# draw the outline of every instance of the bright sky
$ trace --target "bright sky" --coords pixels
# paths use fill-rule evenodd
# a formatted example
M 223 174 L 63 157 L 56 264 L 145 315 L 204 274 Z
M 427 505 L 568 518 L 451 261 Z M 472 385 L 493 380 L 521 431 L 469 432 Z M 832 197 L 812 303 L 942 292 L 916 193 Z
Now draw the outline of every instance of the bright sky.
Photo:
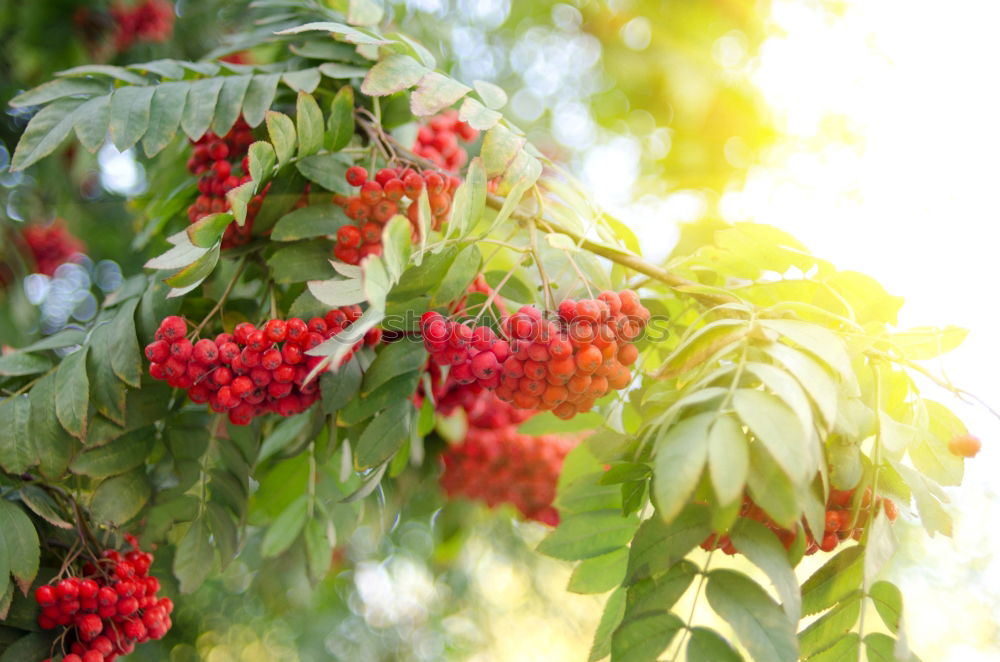
M 999 408 L 1000 317 L 992 290 L 1000 280 L 1000 259 L 996 257 L 1000 228 L 996 180 L 1000 172 L 1000 99 L 995 82 L 1000 53 L 1000 3 L 977 0 L 954 0 L 944 4 L 927 0 L 847 0 L 839 17 L 812 1 L 773 0 L 773 32 L 755 61 L 734 63 L 748 68 L 776 116 L 783 137 L 742 188 L 723 197 L 723 216 L 733 221 L 750 219 L 786 228 L 818 254 L 842 268 L 865 272 L 880 280 L 890 293 L 906 297 L 899 326 L 956 324 L 971 330 L 965 345 L 928 367 L 946 372 L 953 382 Z M 963 488 L 952 491 L 956 518 L 955 539 L 928 539 L 920 526 L 899 522 L 895 529 L 903 544 L 890 574 L 903 585 L 910 643 L 924 661 L 974 662 L 1000 659 L 1000 568 L 993 550 L 1000 549 L 1000 491 L 993 485 L 1000 470 L 1000 423 L 980 407 L 965 407 L 931 385 L 923 393 L 953 406 L 984 443 L 984 450 L 967 465 Z M 622 208 L 614 192 L 635 169 L 636 145 L 626 138 L 595 149 L 583 166 L 583 176 L 608 206 L 662 244 L 664 216 L 680 221 L 695 218 L 702 212 L 698 200 L 687 194 Z

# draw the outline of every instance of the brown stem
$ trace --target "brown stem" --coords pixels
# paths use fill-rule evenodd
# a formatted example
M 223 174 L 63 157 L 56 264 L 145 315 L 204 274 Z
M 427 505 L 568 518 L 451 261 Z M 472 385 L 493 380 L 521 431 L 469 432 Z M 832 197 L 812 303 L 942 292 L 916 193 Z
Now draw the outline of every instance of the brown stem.
M 220 298 L 202 321 L 198 324 L 190 335 L 195 339 L 207 323 L 221 308 L 227 300 L 246 265 L 247 261 L 246 255 L 244 256 L 222 294 Z

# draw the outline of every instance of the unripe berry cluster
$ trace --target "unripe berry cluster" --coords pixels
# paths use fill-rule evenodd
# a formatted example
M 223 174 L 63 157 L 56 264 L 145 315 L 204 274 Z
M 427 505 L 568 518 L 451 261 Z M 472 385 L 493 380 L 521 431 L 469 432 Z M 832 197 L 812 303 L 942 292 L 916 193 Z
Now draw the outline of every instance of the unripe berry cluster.
M 269 320 L 259 329 L 249 323 L 238 324 L 232 334 L 222 333 L 213 339 L 203 338 L 194 342 L 186 337 L 186 322 L 179 316 L 169 316 L 162 321 L 153 342 L 145 347 L 145 353 L 150 362 L 150 376 L 167 381 L 172 387 L 186 389 L 191 400 L 197 403 L 208 403 L 215 412 L 228 412 L 229 421 L 237 425 L 247 425 L 254 417 L 273 412 L 287 417 L 304 411 L 319 398 L 318 380 L 306 381 L 308 374 L 322 359 L 305 353 L 348 327 L 361 316 L 361 309 L 355 305 L 329 311 L 324 317 L 314 317 L 307 322 L 298 318 Z M 372 329 L 344 359 L 345 363 L 362 344 L 375 345 L 381 340 L 381 329 Z
M 191 174 L 201 175 L 198 181 L 199 196 L 187 210 L 191 224 L 208 215 L 228 211 L 230 206 L 226 196 L 227 192 L 250 180 L 247 152 L 254 139 L 249 126 L 240 116 L 229 133 L 221 137 L 209 132 L 194 142 L 193 153 L 186 165 Z M 247 243 L 252 232 L 253 220 L 261 206 L 270 184 L 248 202 L 246 221 L 243 226 L 231 224 L 223 235 L 222 247 L 227 248 Z
M 437 410 L 447 414 L 458 404 L 467 412 L 468 430 L 461 444 L 449 446 L 442 456 L 444 471 L 440 478 L 440 484 L 450 498 L 461 497 L 483 501 L 492 508 L 503 503 L 513 504 L 525 518 L 556 526 L 560 517 L 553 505 L 559 473 L 565 456 L 574 445 L 575 441 L 552 435 L 533 436 L 517 433 L 517 426 L 535 413 L 517 409 L 476 384 L 460 384 L 448 377 L 443 394 L 436 391 Z
M 468 162 L 468 154 L 458 141 L 473 142 L 478 136 L 478 131 L 458 118 L 458 112 L 452 108 L 431 119 L 427 124 L 420 127 L 418 131 L 416 141 L 412 148 L 413 153 L 429 160 L 439 167 L 449 171 L 457 171 Z
M 869 487 L 862 496 L 856 520 L 852 515 L 852 502 L 854 498 L 854 490 L 843 490 L 831 489 L 826 508 L 825 526 L 821 536 L 815 537 L 804 520 L 802 525 L 806 538 L 804 554 L 811 555 L 819 551 L 831 552 L 843 541 L 850 539 L 860 540 L 868 520 L 872 494 Z M 793 530 L 786 529 L 778 525 L 758 506 L 749 497 L 745 495 L 739 516 L 758 521 L 772 530 L 787 550 L 797 538 L 797 528 Z M 720 549 L 728 555 L 734 555 L 739 551 L 734 545 L 728 535 L 717 536 L 713 534 L 700 544 L 705 550 Z M 894 521 L 897 516 L 896 504 L 888 498 L 876 497 L 876 509 L 883 508 L 889 521 Z
M 126 50 L 135 42 L 166 42 L 172 34 L 175 16 L 173 4 L 165 0 L 145 0 L 139 4 L 130 7 L 114 6 L 109 10 L 115 23 L 115 48 L 120 52 Z
M 649 320 L 649 313 L 633 291 L 602 292 L 597 299 L 565 300 L 560 304 L 557 320 L 547 320 L 535 306 L 525 306 L 501 321 L 506 340 L 500 339 L 487 327 L 474 327 L 449 321 L 433 311 L 424 315 L 420 324 L 425 346 L 436 363 L 452 366 L 451 372 L 460 383 L 479 382 L 483 387 L 493 390 L 499 399 L 520 409 L 551 410 L 560 418 L 567 419 L 592 408 L 596 400 L 610 391 L 624 389 L 631 381 L 630 366 L 638 359 L 638 353 L 633 343 Z
M 460 183 L 460 179 L 432 171 L 418 172 L 410 168 L 381 168 L 371 180 L 368 171 L 360 166 L 353 166 L 346 171 L 346 180 L 351 186 L 361 188 L 356 196 L 335 195 L 332 202 L 343 207 L 347 217 L 354 221 L 355 225 L 345 225 L 337 232 L 337 244 L 334 251 L 336 258 L 348 264 L 357 264 L 367 255 L 382 255 L 382 227 L 405 207 L 405 213 L 411 224 L 414 241 L 419 241 L 418 200 L 422 190 L 427 189 L 431 215 L 431 228 L 437 230 L 446 218 L 451 207 L 453 195 Z
M 24 226 L 21 235 L 30 252 L 35 264 L 36 271 L 49 276 L 53 275 L 57 267 L 68 261 L 76 254 L 82 252 L 85 248 L 82 242 L 69 232 L 62 220 L 58 219 L 50 224 L 33 224 Z
M 34 597 L 41 609 L 37 624 L 44 630 L 64 628 L 63 645 L 71 651 L 62 658 L 63 662 L 112 662 L 120 655 L 129 655 L 139 643 L 163 638 L 171 626 L 172 601 L 166 597 L 157 597 L 160 587 L 159 579 L 148 574 L 154 555 L 141 551 L 134 536 L 125 536 L 133 548 L 124 555 L 115 550 L 106 550 L 98 562 L 84 564 L 81 576 L 74 576 L 36 588 Z

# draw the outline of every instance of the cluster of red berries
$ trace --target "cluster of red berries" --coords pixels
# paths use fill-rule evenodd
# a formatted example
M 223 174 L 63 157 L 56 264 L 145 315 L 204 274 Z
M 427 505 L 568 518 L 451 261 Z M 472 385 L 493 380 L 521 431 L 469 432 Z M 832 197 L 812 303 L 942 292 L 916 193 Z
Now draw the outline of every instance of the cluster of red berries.
M 448 378 L 458 384 L 476 384 L 485 389 L 494 390 L 500 386 L 500 368 L 510 355 L 510 345 L 487 326 L 479 326 L 474 328 L 467 324 L 454 321 L 435 311 L 430 311 L 421 316 L 421 333 L 425 347 L 430 352 L 432 361 L 437 364 L 451 366 Z
M 37 623 L 44 630 L 66 627 L 63 637 L 64 647 L 67 643 L 71 652 L 62 657 L 62 662 L 111 662 L 121 655 L 129 655 L 137 644 L 162 639 L 171 627 L 172 601 L 166 597 L 156 597 L 160 587 L 159 579 L 148 574 L 154 556 L 140 549 L 134 536 L 125 536 L 133 548 L 124 555 L 114 550 L 106 550 L 97 562 L 84 564 L 81 576 L 70 577 L 53 584 L 40 586 L 34 591 L 35 600 L 42 609 Z
M 85 247 L 81 241 L 69 232 L 62 220 L 58 219 L 48 225 L 32 224 L 24 226 L 21 232 L 21 236 L 28 248 L 34 261 L 36 271 L 49 276 L 53 275 L 57 267 L 71 259 L 74 255 L 83 251 Z
M 464 148 L 459 144 L 459 140 L 472 143 L 478 136 L 479 132 L 468 124 L 458 119 L 458 112 L 452 108 L 431 119 L 427 124 L 420 127 L 412 150 L 415 154 L 427 159 L 439 167 L 449 171 L 458 171 L 468 161 L 468 155 Z
M 547 320 L 536 307 L 524 306 L 501 322 L 507 340 L 499 338 L 488 326 L 475 328 L 449 320 L 434 311 L 422 316 L 421 331 L 425 345 L 436 363 L 451 366 L 451 373 L 459 383 L 477 382 L 484 387 L 493 390 L 499 399 L 525 410 L 551 410 L 560 418 L 567 419 L 592 408 L 596 400 L 610 391 L 624 389 L 631 381 L 630 367 L 639 356 L 632 342 L 641 333 L 650 315 L 633 291 L 602 292 L 597 299 L 565 300 L 559 305 L 558 320 Z
M 381 168 L 371 180 L 368 171 L 362 166 L 351 166 L 344 177 L 351 186 L 361 188 L 356 196 L 334 195 L 333 202 L 343 207 L 346 216 L 354 221 L 357 225 L 345 225 L 338 230 L 334 257 L 348 264 L 357 264 L 367 255 L 382 255 L 382 227 L 404 208 L 404 198 L 410 200 L 405 213 L 411 224 L 414 242 L 419 240 L 418 214 L 419 210 L 418 198 L 426 186 L 432 219 L 431 228 L 438 230 L 451 209 L 452 197 L 460 183 L 459 179 L 428 170 L 420 173 L 410 168 Z
M 226 196 L 227 192 L 250 180 L 247 152 L 254 139 L 249 125 L 240 117 L 230 131 L 224 137 L 208 132 L 194 142 L 193 153 L 186 164 L 190 173 L 201 176 L 198 181 L 199 196 L 188 209 L 188 218 L 192 224 L 207 215 L 228 211 L 230 206 Z M 252 232 L 253 220 L 260 208 L 270 183 L 263 190 L 251 199 L 247 206 L 246 221 L 243 226 L 232 224 L 226 228 L 221 247 L 226 248 L 247 243 Z
M 861 507 L 858 511 L 856 521 L 852 514 L 852 503 L 854 496 L 854 490 L 843 490 L 831 489 L 826 508 L 825 526 L 821 536 L 815 537 L 803 520 L 803 528 L 806 538 L 805 555 L 811 555 L 819 551 L 832 552 L 840 542 L 849 539 L 860 540 L 868 519 L 872 495 L 869 487 L 862 496 Z M 789 530 L 778 525 L 758 506 L 746 494 L 739 515 L 762 523 L 774 532 L 786 549 L 790 548 L 797 536 L 797 530 Z M 706 550 L 720 549 L 729 556 L 739 552 L 728 535 L 717 536 L 713 534 L 700 544 Z M 883 508 L 889 521 L 895 521 L 897 514 L 895 503 L 889 498 L 876 497 L 876 508 Z
M 483 501 L 492 508 L 503 503 L 513 504 L 524 517 L 556 527 L 560 517 L 553 505 L 558 477 L 565 457 L 576 441 L 552 435 L 533 436 L 517 433 L 517 426 L 535 413 L 517 409 L 497 399 L 494 395 L 477 384 L 460 384 L 449 377 L 442 392 L 436 391 L 437 410 L 447 414 L 459 405 L 467 412 L 468 430 L 461 444 L 450 446 L 442 455 L 444 470 L 440 478 L 440 484 L 450 498 L 461 497 Z
M 115 24 L 115 48 L 120 52 L 126 50 L 135 42 L 166 42 L 172 34 L 175 17 L 173 4 L 165 0 L 145 0 L 139 4 L 131 7 L 113 6 L 110 11 Z
M 254 417 L 273 412 L 287 417 L 304 411 L 319 398 L 318 380 L 306 381 L 306 377 L 323 358 L 305 355 L 308 351 L 349 326 L 362 315 L 360 307 L 353 305 L 329 311 L 324 317 L 314 317 L 307 322 L 298 318 L 269 320 L 259 329 L 249 323 L 238 324 L 232 334 L 222 333 L 212 339 L 204 338 L 194 342 L 186 337 L 187 326 L 182 317 L 170 316 L 162 321 L 153 342 L 145 347 L 145 354 L 151 362 L 150 375 L 156 379 L 165 380 L 173 387 L 187 390 L 189 398 L 198 404 L 207 402 L 215 412 L 228 412 L 229 421 L 237 425 L 247 425 Z M 381 329 L 370 330 L 345 358 L 345 363 L 361 344 L 375 345 L 381 340 Z

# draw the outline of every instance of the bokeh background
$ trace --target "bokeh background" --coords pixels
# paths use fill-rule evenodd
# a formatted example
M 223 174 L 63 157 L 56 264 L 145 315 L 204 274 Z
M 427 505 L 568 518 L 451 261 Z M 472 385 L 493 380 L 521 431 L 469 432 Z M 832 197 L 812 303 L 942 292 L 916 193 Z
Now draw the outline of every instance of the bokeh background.
M 993 292 L 999 282 L 997 189 L 1000 154 L 1000 97 L 995 88 L 1000 6 L 979 0 L 618 0 L 392 0 L 387 8 L 395 21 L 422 40 L 459 79 L 495 81 L 511 94 L 507 112 L 546 153 L 569 164 L 601 205 L 636 229 L 648 260 L 664 261 L 674 248 L 683 223 L 751 220 L 781 226 L 838 267 L 866 272 L 905 299 L 900 326 L 957 324 L 971 330 L 965 345 L 927 367 L 1000 408 L 1000 317 Z M 569 568 L 530 551 L 546 531 L 539 525 L 516 522 L 510 513 L 444 503 L 436 490 L 417 486 L 365 503 L 362 527 L 338 544 L 338 562 L 318 590 L 277 567 L 255 572 L 254 549 L 229 567 L 225 577 L 180 604 L 175 634 L 165 647 L 147 650 L 144 659 L 220 662 L 271 660 L 388 660 L 549 661 L 585 659 L 603 598 L 565 593 Z M 910 645 L 923 660 L 975 662 L 1000 659 L 1000 499 L 994 477 L 1000 470 L 1000 423 L 981 406 L 954 404 L 985 448 L 967 467 L 964 487 L 951 491 L 956 519 L 954 539 L 928 537 L 917 523 L 897 521 L 900 552 L 889 571 L 904 590 Z M 13 223 L 59 217 L 87 241 L 89 260 L 81 270 L 5 293 L 13 319 L 0 319 L 0 340 L 17 346 L 24 320 L 42 326 L 47 303 L 69 321 L 86 321 L 85 289 L 97 294 L 115 273 L 137 273 L 144 257 L 132 248 L 129 196 L 157 196 L 156 165 L 106 146 L 99 154 L 54 156 L 25 175 L 5 172 L 24 114 L 7 112 L 0 120 L 0 212 Z M 46 79 L 55 71 L 89 61 L 132 62 L 168 57 L 198 59 L 265 12 L 238 1 L 182 0 L 174 3 L 176 21 L 169 41 L 136 43 L 120 51 L 107 47 L 107 26 L 84 19 L 108 15 L 109 3 L 74 0 L 0 0 L 0 102 Z M 927 383 L 930 396 L 952 401 Z

